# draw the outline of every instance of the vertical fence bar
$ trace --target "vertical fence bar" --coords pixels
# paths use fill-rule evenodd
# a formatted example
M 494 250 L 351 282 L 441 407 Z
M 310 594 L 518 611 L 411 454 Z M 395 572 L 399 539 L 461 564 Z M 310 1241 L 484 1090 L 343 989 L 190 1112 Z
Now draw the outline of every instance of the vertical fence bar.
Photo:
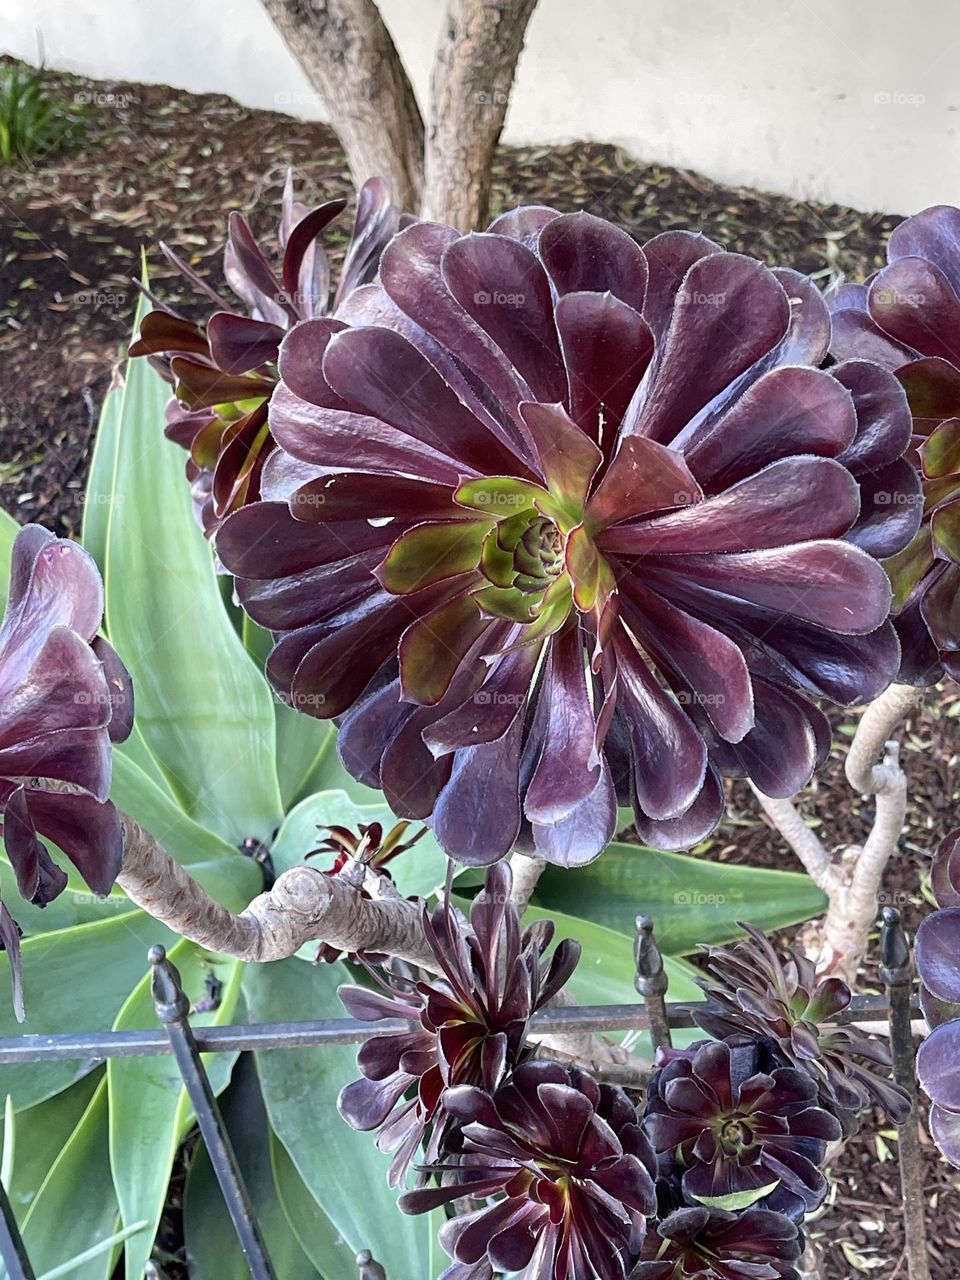
M 35 1280 L 35 1274 L 28 1257 L 5 1186 L 0 1181 L 0 1253 L 6 1270 L 7 1280 Z
M 166 1030 L 229 1214 L 253 1280 L 277 1280 L 254 1214 L 253 1209 L 188 1019 L 189 1002 L 182 989 L 178 970 L 167 960 L 165 949 L 158 945 L 150 948 L 149 959 L 152 969 L 152 993 L 157 1014 Z
M 649 1027 L 654 1049 L 672 1046 L 672 1040 L 665 998 L 668 986 L 668 977 L 654 935 L 654 922 L 649 916 L 637 915 L 636 920 L 636 936 L 634 954 L 636 967 L 635 988 L 643 998 L 649 1019 Z
M 913 969 L 909 945 L 903 929 L 899 910 L 893 907 L 885 907 L 882 914 L 880 974 L 888 992 L 890 1007 L 890 1036 L 894 1078 L 911 1096 L 911 1109 L 905 1121 L 897 1127 L 906 1252 L 909 1280 L 930 1280 L 926 1233 L 922 1153 L 918 1135 L 917 1092 L 911 1021 L 912 1017 L 911 1000 L 913 985 Z

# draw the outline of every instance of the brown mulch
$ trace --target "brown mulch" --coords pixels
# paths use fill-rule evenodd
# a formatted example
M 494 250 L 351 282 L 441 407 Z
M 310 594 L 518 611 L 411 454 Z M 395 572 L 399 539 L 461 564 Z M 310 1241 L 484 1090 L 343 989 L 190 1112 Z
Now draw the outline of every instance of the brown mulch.
M 82 146 L 0 177 L 0 503 L 21 520 L 36 519 L 63 534 L 79 530 L 82 491 L 100 407 L 131 323 L 141 249 L 148 250 L 153 284 L 173 300 L 184 297 L 154 247 L 162 237 L 204 274 L 218 275 L 224 222 L 231 208 L 251 214 L 256 232 L 270 231 L 286 169 L 291 164 L 306 201 L 332 198 L 348 189 L 344 158 L 329 128 L 245 108 L 223 96 L 194 96 L 164 87 L 102 83 L 51 73 L 51 83 L 69 98 L 79 93 L 93 104 Z M 500 148 L 495 165 L 494 211 L 519 202 L 548 203 L 568 211 L 583 208 L 615 220 L 640 239 L 668 228 L 697 228 L 733 249 L 816 275 L 822 284 L 839 277 L 861 278 L 881 263 L 884 239 L 899 218 L 722 186 L 691 172 L 639 163 L 611 146 L 584 143 L 556 148 Z M 832 1204 L 811 1229 L 825 1247 L 824 1280 L 848 1280 L 860 1274 L 886 1280 L 906 1278 L 894 1134 L 881 1122 L 848 1143 L 836 1165 Z M 887 879 L 888 900 L 901 907 L 911 930 L 929 907 L 924 894 L 930 847 L 953 824 L 958 798 L 959 692 L 941 692 L 907 722 L 903 759 L 911 780 L 910 829 Z M 942 1162 L 924 1134 L 932 1280 L 957 1280 L 960 1243 L 960 1195 L 956 1174 Z M 724 861 L 786 867 L 794 860 L 757 812 L 745 787 L 732 789 L 730 814 L 708 856 Z M 838 752 L 810 790 L 803 809 L 826 825 L 835 844 L 861 841 L 870 819 L 870 804 L 848 793 Z M 856 715 L 846 712 L 833 715 L 836 743 L 848 743 Z M 877 989 L 873 966 L 864 975 L 864 989 Z

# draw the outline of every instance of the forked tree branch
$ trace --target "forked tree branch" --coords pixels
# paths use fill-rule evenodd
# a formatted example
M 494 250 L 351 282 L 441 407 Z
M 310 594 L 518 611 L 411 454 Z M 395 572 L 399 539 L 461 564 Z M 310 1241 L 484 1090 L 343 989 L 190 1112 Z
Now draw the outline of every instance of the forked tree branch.
M 770 799 L 754 789 L 764 810 L 815 882 L 828 897 L 828 909 L 823 921 L 811 934 L 811 946 L 822 968 L 852 981 L 865 953 L 870 930 L 876 918 L 884 873 L 904 829 L 908 784 L 899 763 L 899 746 L 890 737 L 904 716 L 918 704 L 918 690 L 910 686 L 893 684 L 865 709 L 844 765 L 847 781 L 859 794 L 875 796 L 875 817 L 864 846 L 850 846 L 836 858 L 799 814 L 792 800 Z
M 796 808 L 793 800 L 768 797 L 751 783 L 751 787 L 764 811 L 795 854 L 816 885 L 829 896 L 838 884 L 839 876 L 829 851 Z
M 295 867 L 281 874 L 271 890 L 255 898 L 242 913 L 233 913 L 215 901 L 148 831 L 127 814 L 121 813 L 124 842 L 123 866 L 117 882 L 133 902 L 174 931 L 203 948 L 249 962 L 280 960 L 293 955 L 306 944 L 322 942 L 344 952 L 366 951 L 383 952 L 437 973 L 440 968 L 422 929 L 420 904 L 401 897 L 390 881 L 369 872 L 363 885 L 369 893 L 382 896 L 365 897 L 349 876 L 330 876 L 307 866 Z M 641 1078 L 640 1067 L 618 1046 L 587 1032 L 540 1037 L 544 1045 L 563 1057 L 594 1068 L 602 1078 L 637 1085 Z M 562 1006 L 575 1003 L 569 993 L 561 990 L 552 1003 Z M 538 876 L 543 864 L 539 860 L 525 859 Z M 526 882 L 531 893 L 536 876 Z

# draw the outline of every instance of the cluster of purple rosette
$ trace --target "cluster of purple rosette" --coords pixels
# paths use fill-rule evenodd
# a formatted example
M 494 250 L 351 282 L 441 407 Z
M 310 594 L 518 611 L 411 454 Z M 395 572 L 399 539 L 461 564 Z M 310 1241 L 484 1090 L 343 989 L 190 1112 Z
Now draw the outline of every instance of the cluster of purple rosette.
M 714 1039 L 658 1053 L 657 1068 L 643 1094 L 598 1081 L 590 1069 L 544 1056 L 531 1039 L 531 1018 L 558 994 L 577 966 L 580 946 L 566 939 L 550 951 L 554 926 L 541 919 L 523 928 L 511 898 L 511 868 L 502 862 L 492 866 L 466 920 L 448 897 L 422 920 L 434 959 L 433 971 L 418 976 L 398 964 L 368 968 L 369 985 L 340 988 L 349 1013 L 362 1020 L 404 1019 L 411 1029 L 375 1034 L 359 1050 L 360 1078 L 343 1089 L 338 1106 L 349 1125 L 377 1132 L 377 1146 L 392 1155 L 388 1181 L 402 1189 L 412 1170 L 416 1187 L 401 1192 L 400 1206 L 412 1215 L 452 1205 L 439 1239 L 453 1260 L 443 1280 L 489 1280 L 503 1272 L 529 1280 L 687 1280 L 797 1280 L 804 1217 L 819 1207 L 828 1191 L 823 1167 L 829 1145 L 855 1130 L 863 1109 L 879 1103 L 896 1122 L 906 1118 L 910 1099 L 885 1076 L 890 1061 L 884 1044 L 850 1028 L 830 1026 L 852 997 L 839 979 L 818 980 L 810 962 L 797 953 L 777 951 L 756 929 L 734 946 L 707 948 L 703 986 L 709 1000 L 696 1011 L 697 1024 Z

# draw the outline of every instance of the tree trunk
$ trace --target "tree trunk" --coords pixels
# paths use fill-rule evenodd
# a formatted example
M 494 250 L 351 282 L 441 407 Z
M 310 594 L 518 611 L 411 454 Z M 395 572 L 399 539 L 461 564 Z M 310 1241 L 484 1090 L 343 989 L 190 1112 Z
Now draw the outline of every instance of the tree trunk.
M 344 147 L 353 180 L 358 187 L 371 176 L 382 176 L 390 181 L 395 199 L 402 208 L 414 212 L 419 208 L 423 181 L 424 127 L 412 86 L 374 0 L 262 0 L 264 7 L 311 82 L 323 96 L 332 123 Z
M 422 215 L 451 224 L 463 232 L 483 226 L 488 214 L 492 157 L 502 130 L 524 36 L 537 0 L 450 0 L 431 78 L 430 124 L 427 145 Z

